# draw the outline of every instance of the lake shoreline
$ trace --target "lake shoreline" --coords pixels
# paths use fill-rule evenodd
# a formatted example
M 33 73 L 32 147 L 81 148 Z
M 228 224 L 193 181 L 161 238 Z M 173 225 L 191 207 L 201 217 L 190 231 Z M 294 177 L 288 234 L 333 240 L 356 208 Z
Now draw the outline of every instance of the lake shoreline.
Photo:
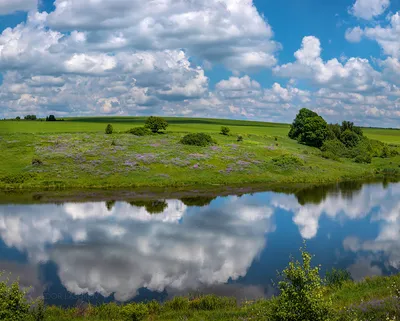
M 313 188 L 331 187 L 337 185 L 349 183 L 358 184 L 391 183 L 396 183 L 400 181 L 400 176 L 395 176 L 391 177 L 378 175 L 354 179 L 346 179 L 320 183 L 304 183 L 300 182 L 286 183 L 242 184 L 238 186 L 232 185 L 213 185 L 173 187 L 169 186 L 161 187 L 152 187 L 152 186 L 136 188 L 110 188 L 106 189 L 102 188 L 91 189 L 73 188 L 49 189 L 13 189 L 5 190 L 0 188 L 0 204 L 10 203 L 10 202 L 18 204 L 25 203 L 43 203 L 103 201 L 123 201 L 167 199 L 198 198 L 212 198 L 266 192 L 292 194 Z

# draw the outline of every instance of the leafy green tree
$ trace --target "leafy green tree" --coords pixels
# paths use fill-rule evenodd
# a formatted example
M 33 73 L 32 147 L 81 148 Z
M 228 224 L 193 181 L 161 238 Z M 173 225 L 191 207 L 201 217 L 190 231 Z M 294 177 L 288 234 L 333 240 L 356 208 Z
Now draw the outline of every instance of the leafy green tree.
M 302 258 L 302 262 L 296 261 L 292 259 L 287 268 L 285 268 L 281 274 L 282 279 L 279 283 L 280 294 L 273 308 L 273 319 L 281 321 L 325 321 L 330 319 L 331 315 L 331 301 L 328 297 L 324 296 L 323 282 L 320 276 L 320 266 L 311 267 L 312 256 L 305 248 L 300 249 Z
M 349 121 L 344 121 L 342 122 L 341 131 L 342 133 L 347 130 L 353 131 L 354 125 L 354 123 Z
M 18 116 L 16 118 L 17 121 L 21 120 L 21 118 L 22 117 Z
M 340 139 L 341 132 L 341 128 L 339 124 L 329 124 L 328 127 L 330 133 L 329 135 L 329 139 Z
M 23 118 L 26 120 L 37 120 L 37 116 L 35 115 L 27 115 Z
M 310 146 L 321 147 L 326 139 L 328 138 L 329 134 L 328 126 L 324 119 L 320 116 L 316 116 L 314 117 L 306 118 L 304 124 L 302 132 L 298 138 L 300 142 Z
M 159 214 L 164 212 L 168 207 L 168 203 L 164 200 L 149 200 L 147 201 L 134 201 L 130 202 L 130 205 L 140 207 L 145 207 L 146 211 L 150 214 Z
M 347 147 L 352 148 L 350 147 L 355 147 L 359 142 L 360 141 L 360 137 L 354 132 L 349 129 L 347 129 L 341 133 L 340 139 L 343 144 Z
M 297 139 L 301 134 L 303 132 L 305 123 L 308 118 L 315 117 L 319 115 L 308 109 L 304 108 L 300 110 L 292 124 L 288 136 L 293 139 Z
M 105 133 L 108 134 L 112 134 L 113 132 L 113 126 L 110 124 L 108 124 L 105 130 Z
M 222 126 L 221 129 L 220 134 L 225 135 L 229 135 L 230 131 L 230 128 L 225 126 Z
M 361 127 L 355 126 L 353 128 L 353 132 L 355 132 L 358 136 L 363 137 L 363 129 L 362 131 Z
M 48 115 L 50 116 L 46 117 L 46 121 L 56 121 L 56 119 L 54 115 Z
M 165 118 L 152 116 L 148 118 L 145 123 L 145 128 L 146 128 L 150 129 L 153 133 L 157 133 L 161 130 L 165 130 L 168 126 L 168 124 L 166 120 L 164 119 Z

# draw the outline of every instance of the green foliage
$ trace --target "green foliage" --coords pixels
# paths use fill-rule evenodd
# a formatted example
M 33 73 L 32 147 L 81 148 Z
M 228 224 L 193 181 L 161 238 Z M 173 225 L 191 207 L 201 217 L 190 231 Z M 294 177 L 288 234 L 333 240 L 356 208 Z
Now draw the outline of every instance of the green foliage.
M 221 129 L 220 134 L 225 135 L 229 135 L 230 133 L 230 128 L 225 126 L 222 126 Z
M 173 300 L 168 301 L 164 304 L 164 308 L 167 309 L 175 311 L 179 311 L 186 310 L 189 308 L 189 302 L 188 298 L 184 297 L 177 296 L 172 299 Z
M 150 214 L 159 214 L 164 212 L 168 207 L 168 203 L 164 200 L 147 200 L 145 201 L 134 201 L 130 202 L 130 205 L 140 207 L 145 207 L 146 211 Z
M 291 139 L 298 139 L 298 138 L 304 131 L 304 127 L 306 122 L 308 118 L 316 117 L 319 115 L 314 112 L 308 109 L 304 108 L 300 110 L 292 124 L 288 135 Z
M 39 299 L 33 307 L 32 306 L 31 314 L 33 317 L 34 321 L 45 321 L 46 309 L 43 299 Z
M 242 142 L 243 140 L 243 136 L 239 135 L 237 138 L 237 142 Z
M 274 165 L 280 167 L 283 169 L 291 169 L 298 168 L 304 165 L 304 162 L 299 158 L 293 155 L 286 155 L 286 154 L 272 159 L 273 166 Z
M 112 134 L 113 132 L 113 126 L 110 124 L 109 123 L 106 127 L 105 132 L 107 134 Z
M 345 282 L 352 281 L 352 278 L 350 272 L 346 270 L 332 268 L 332 270 L 327 272 L 325 278 L 325 284 L 330 287 L 333 288 L 340 288 Z
M 330 153 L 339 157 L 345 157 L 347 153 L 347 151 L 346 147 L 342 142 L 337 139 L 332 139 L 334 140 L 326 140 L 320 148 L 322 152 Z
M 132 134 L 136 136 L 146 136 L 151 135 L 152 132 L 147 128 L 143 127 L 136 127 L 129 130 L 128 129 L 128 133 Z
M 363 152 L 355 157 L 354 160 L 357 163 L 361 163 L 370 164 L 372 161 L 372 157 L 369 153 Z
M 326 159 L 334 160 L 335 161 L 339 161 L 340 159 L 339 157 L 330 151 L 326 151 L 322 152 L 321 156 Z
M 342 133 L 347 130 L 352 131 L 353 131 L 354 123 L 349 121 L 343 121 L 341 127 L 341 131 Z
M 19 117 L 18 115 L 16 118 L 17 121 L 20 121 L 21 119 L 20 115 Z
M 35 115 L 27 115 L 23 118 L 26 120 L 37 120 L 37 116 Z
M 187 206 L 194 206 L 201 207 L 209 205 L 216 197 L 204 197 L 198 196 L 200 197 L 191 197 L 181 198 L 182 203 L 186 205 Z
M 390 150 L 387 144 L 385 144 L 382 149 L 381 156 L 383 158 L 389 158 L 391 156 L 390 151 Z
M 202 296 L 196 297 L 189 301 L 189 308 L 191 309 L 198 310 L 202 310 L 209 311 L 221 309 L 229 309 L 237 307 L 237 303 L 235 298 L 225 297 L 221 297 L 214 295 L 204 295 L 206 296 Z
M 359 143 L 360 139 L 360 137 L 354 132 L 349 129 L 347 129 L 341 133 L 340 139 L 343 144 L 347 147 L 349 148 L 354 147 Z
M 291 260 L 287 268 L 285 268 L 281 274 L 282 279 L 279 283 L 280 294 L 274 307 L 272 320 L 287 321 L 318 321 L 329 320 L 332 314 L 332 305 L 331 300 L 324 295 L 324 290 L 322 280 L 320 276 L 320 267 L 311 267 L 312 255 L 303 248 L 301 250 L 302 262 Z
M 46 117 L 46 121 L 56 121 L 56 119 L 54 115 L 50 115 Z
M 341 128 L 339 124 L 330 124 L 328 125 L 329 135 L 329 139 L 332 140 L 336 139 L 339 140 L 340 138 L 341 132 Z
M 123 306 L 121 311 L 126 321 L 139 321 L 143 320 L 147 317 L 149 313 L 148 308 L 144 303 L 132 303 Z
M 162 130 L 164 130 L 168 127 L 168 123 L 167 122 L 164 118 L 152 116 L 148 118 L 147 119 L 145 123 L 145 128 L 146 128 L 150 129 L 153 133 L 157 133 Z
M 329 130 L 328 129 L 327 124 L 324 119 L 320 116 L 314 116 L 316 117 L 307 118 L 304 124 L 303 131 L 298 138 L 299 142 L 311 146 L 317 147 L 321 147 L 324 141 L 328 138 L 329 134 Z
M 32 179 L 36 177 L 37 176 L 33 173 L 21 173 L 19 174 L 13 174 L 5 176 L 1 178 L 0 177 L 0 181 L 5 183 L 6 184 L 21 184 Z
M 26 292 L 20 289 L 18 281 L 13 282 L 10 286 L 8 278 L 4 281 L 0 281 L 0 320 L 9 321 L 24 321 L 28 319 L 29 315 L 30 304 L 26 301 Z M 0 271 L 0 277 L 4 275 L 4 273 Z
M 211 145 L 215 143 L 210 135 L 203 133 L 193 133 L 185 135 L 180 142 L 185 145 L 190 145 L 204 147 Z

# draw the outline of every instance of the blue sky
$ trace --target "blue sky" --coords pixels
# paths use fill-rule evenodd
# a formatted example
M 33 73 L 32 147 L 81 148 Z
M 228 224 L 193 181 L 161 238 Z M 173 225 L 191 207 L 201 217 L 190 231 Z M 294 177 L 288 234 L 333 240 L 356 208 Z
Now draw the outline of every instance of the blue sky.
M 400 127 L 400 0 L 346 0 L 330 1 L 308 0 L 200 0 L 196 1 L 166 0 L 143 1 L 135 0 L 104 0 L 83 2 L 79 0 L 2 0 L 0 6 L 0 117 L 12 117 L 32 113 L 43 116 L 53 113 L 60 116 L 99 115 L 163 115 L 216 117 L 290 122 L 301 107 L 314 109 L 330 122 L 350 119 L 361 125 Z

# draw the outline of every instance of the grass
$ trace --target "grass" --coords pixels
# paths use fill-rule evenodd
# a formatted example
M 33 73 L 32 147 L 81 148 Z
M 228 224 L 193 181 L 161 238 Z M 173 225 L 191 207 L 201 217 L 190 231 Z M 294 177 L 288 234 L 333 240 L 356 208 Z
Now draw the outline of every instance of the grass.
M 385 173 L 393 175 L 400 174 L 400 155 L 388 159 L 374 158 L 371 164 L 357 164 L 348 159 L 333 160 L 323 158 L 320 150 L 299 144 L 286 136 L 290 125 L 247 121 L 187 118 L 166 118 L 170 125 L 164 134 L 139 137 L 125 133 L 128 129 L 144 125 L 144 117 L 95 117 L 93 118 L 74 118 L 59 122 L 29 121 L 0 121 L 0 148 L 2 155 L 0 162 L 0 189 L 33 189 L 78 188 L 87 189 L 102 188 L 161 187 L 218 186 L 230 185 L 306 183 L 318 184 L 371 177 Z M 365 136 L 392 144 L 400 151 L 400 130 L 365 128 Z M 187 146 L 178 143 L 186 133 L 207 132 L 217 142 L 216 146 L 203 147 Z M 108 122 L 114 126 L 114 134 L 106 135 L 104 131 Z M 219 134 L 221 126 L 229 126 L 231 134 L 227 136 Z M 243 142 L 237 142 L 238 135 L 243 136 Z M 32 165 L 32 160 L 40 160 L 36 165 Z M 289 155 L 294 157 L 288 163 Z

